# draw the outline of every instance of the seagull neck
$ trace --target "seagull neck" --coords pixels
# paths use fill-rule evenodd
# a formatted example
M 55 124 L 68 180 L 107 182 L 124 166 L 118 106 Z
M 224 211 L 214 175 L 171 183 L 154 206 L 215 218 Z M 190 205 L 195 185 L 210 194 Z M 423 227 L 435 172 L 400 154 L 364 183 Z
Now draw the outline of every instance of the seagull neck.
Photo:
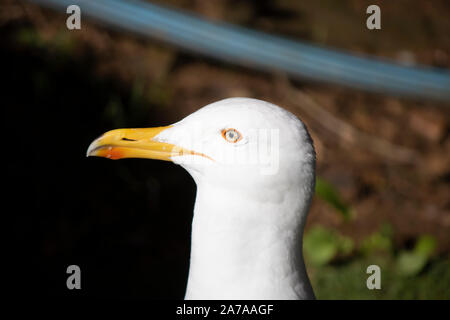
M 313 294 L 307 277 L 302 254 L 302 239 L 303 229 L 310 200 L 304 201 L 305 197 L 299 196 L 299 190 L 291 190 L 278 199 L 273 199 L 262 194 L 232 191 L 213 185 L 199 184 L 192 227 L 191 263 L 186 298 L 191 299 L 226 298 L 283 299 L 312 298 Z

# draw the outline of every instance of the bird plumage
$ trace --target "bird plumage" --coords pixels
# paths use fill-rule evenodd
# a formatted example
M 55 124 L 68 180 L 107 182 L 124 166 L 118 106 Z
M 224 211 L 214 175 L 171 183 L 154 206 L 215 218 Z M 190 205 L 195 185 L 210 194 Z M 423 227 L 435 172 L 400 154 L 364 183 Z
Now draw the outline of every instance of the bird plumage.
M 315 186 L 315 153 L 312 141 L 304 124 L 293 114 L 273 104 L 260 100 L 245 98 L 230 98 L 213 103 L 200 109 L 179 122 L 151 136 L 152 144 L 159 143 L 163 146 L 174 146 L 169 159 L 183 167 L 193 176 L 197 186 L 197 192 L 192 225 L 192 235 L 190 267 L 185 299 L 313 299 L 314 295 L 305 268 L 302 252 L 302 235 Z M 228 142 L 222 133 L 230 128 L 240 137 Z M 90 150 L 102 149 L 102 143 L 98 142 Z M 189 151 L 178 152 L 176 148 Z

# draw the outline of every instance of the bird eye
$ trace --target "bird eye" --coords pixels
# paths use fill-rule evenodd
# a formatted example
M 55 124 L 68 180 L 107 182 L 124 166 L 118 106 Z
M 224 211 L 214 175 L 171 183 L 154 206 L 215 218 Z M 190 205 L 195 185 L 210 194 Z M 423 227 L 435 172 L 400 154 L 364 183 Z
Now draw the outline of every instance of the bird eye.
M 231 143 L 235 143 L 242 139 L 242 135 L 236 130 L 231 128 L 232 129 L 226 129 L 222 130 L 222 135 L 223 137 L 226 141 Z

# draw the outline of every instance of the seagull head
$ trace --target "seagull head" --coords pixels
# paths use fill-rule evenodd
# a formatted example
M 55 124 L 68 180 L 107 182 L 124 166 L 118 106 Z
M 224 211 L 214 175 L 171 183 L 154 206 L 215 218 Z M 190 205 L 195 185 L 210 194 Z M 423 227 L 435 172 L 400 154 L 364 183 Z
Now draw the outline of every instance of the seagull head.
M 112 159 L 133 158 L 157 159 L 171 161 L 184 167 L 194 179 L 197 185 L 197 193 L 192 227 L 191 260 L 186 299 L 220 298 L 233 299 L 308 299 L 314 297 L 302 259 L 302 233 L 314 191 L 315 171 L 315 153 L 312 141 L 303 123 L 291 113 L 273 104 L 260 100 L 245 98 L 230 98 L 207 105 L 177 123 L 163 127 L 136 129 L 118 129 L 107 132 L 92 142 L 87 151 L 87 156 L 98 156 Z
M 312 141 L 303 123 L 291 113 L 273 104 L 261 100 L 246 98 L 230 98 L 207 105 L 178 122 L 169 126 L 149 128 L 118 129 L 107 132 L 92 142 L 87 151 L 87 156 L 97 156 L 111 159 L 142 158 L 171 161 L 184 167 L 192 176 L 197 184 L 205 182 L 231 187 L 235 190 L 244 189 L 287 188 L 301 180 L 306 187 L 313 187 L 314 181 L 315 154 Z

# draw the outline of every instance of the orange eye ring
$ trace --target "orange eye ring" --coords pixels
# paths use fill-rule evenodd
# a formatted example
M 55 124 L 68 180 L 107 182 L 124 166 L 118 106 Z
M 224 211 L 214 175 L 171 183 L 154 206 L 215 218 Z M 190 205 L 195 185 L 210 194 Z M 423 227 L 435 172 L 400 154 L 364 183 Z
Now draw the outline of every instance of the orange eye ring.
M 223 129 L 222 132 L 222 136 L 227 142 L 232 143 L 236 143 L 242 139 L 242 136 L 240 132 L 233 128 L 229 128 L 227 129 Z

